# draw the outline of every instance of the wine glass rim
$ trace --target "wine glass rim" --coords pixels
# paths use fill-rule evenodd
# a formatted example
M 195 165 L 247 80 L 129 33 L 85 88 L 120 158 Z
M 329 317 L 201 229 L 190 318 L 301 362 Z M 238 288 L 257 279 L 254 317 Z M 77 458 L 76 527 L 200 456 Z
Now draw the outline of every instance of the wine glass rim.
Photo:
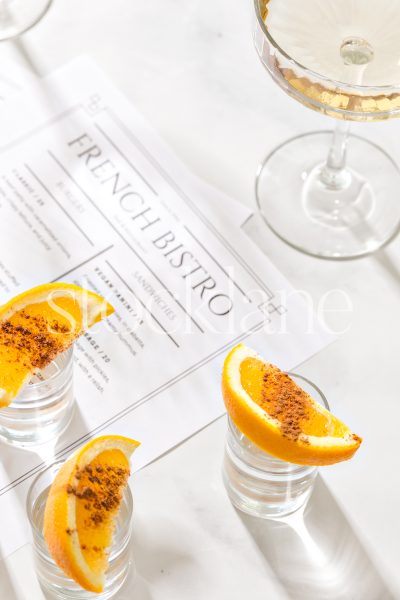
M 400 85 L 393 85 L 387 84 L 383 85 L 371 86 L 356 84 L 351 84 L 330 78 L 309 68 L 292 57 L 282 48 L 269 32 L 262 17 L 260 10 L 262 0 L 254 0 L 255 11 L 258 22 L 264 34 L 275 49 L 294 65 L 311 76 L 340 88 L 350 89 L 359 91 L 374 90 L 382 93 L 390 91 L 400 91 Z M 265 6 L 267 6 L 269 0 L 266 0 Z

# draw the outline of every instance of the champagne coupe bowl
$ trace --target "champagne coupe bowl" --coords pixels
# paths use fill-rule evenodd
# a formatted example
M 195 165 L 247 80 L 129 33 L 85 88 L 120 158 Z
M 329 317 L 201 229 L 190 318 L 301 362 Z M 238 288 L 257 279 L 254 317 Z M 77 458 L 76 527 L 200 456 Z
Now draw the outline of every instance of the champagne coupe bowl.
M 307 107 L 338 120 L 334 131 L 313 132 L 294 137 L 273 150 L 258 168 L 256 182 L 256 198 L 260 213 L 266 223 L 283 241 L 306 254 L 327 259 L 351 259 L 369 254 L 384 246 L 396 236 L 400 227 L 400 172 L 394 160 L 382 149 L 370 141 L 355 135 L 349 135 L 349 121 L 377 121 L 400 116 L 400 85 L 376 85 L 379 80 L 379 63 L 375 55 L 374 44 L 358 34 L 360 28 L 354 27 L 355 34 L 351 35 L 351 23 L 343 36 L 339 26 L 337 44 L 332 48 L 332 32 L 328 32 L 329 44 L 324 45 L 324 31 L 317 32 L 322 56 L 321 61 L 315 47 L 317 35 L 312 38 L 309 51 L 311 58 L 315 50 L 315 64 L 321 66 L 320 73 L 301 64 L 280 47 L 268 27 L 270 3 L 280 0 L 255 0 L 254 42 L 259 58 L 275 82 L 290 96 Z M 334 0 L 323 0 L 323 11 L 332 10 L 332 22 L 336 17 Z M 287 13 L 288 32 L 297 26 L 296 15 Z M 318 18 L 309 21 L 310 32 L 318 26 Z M 324 66 L 322 57 L 333 65 L 330 73 Z M 303 2 L 297 2 L 298 10 L 305 6 Z M 331 75 L 332 71 L 338 75 L 337 81 Z M 390 79 L 395 78 L 392 71 Z

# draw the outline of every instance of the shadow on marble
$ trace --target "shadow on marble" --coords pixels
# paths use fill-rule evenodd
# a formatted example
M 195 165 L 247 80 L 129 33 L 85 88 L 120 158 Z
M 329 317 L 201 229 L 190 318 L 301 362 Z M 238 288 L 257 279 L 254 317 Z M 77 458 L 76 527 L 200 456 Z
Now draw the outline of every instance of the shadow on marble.
M 5 488 L 0 490 L 0 494 L 12 494 L 15 502 L 18 502 L 23 515 L 26 516 L 26 500 L 27 492 L 32 482 L 38 473 L 43 469 L 44 465 L 54 462 L 55 442 L 44 443 L 39 446 L 25 448 L 12 445 L 2 441 L 0 444 L 0 450 L 2 454 L 2 465 L 3 471 L 7 474 L 5 478 L 9 483 L 5 484 Z M 18 464 L 18 470 L 14 467 Z
M 393 244 L 389 244 L 388 248 L 384 248 L 379 251 L 375 253 L 374 258 L 381 268 L 394 280 L 398 283 L 400 283 L 400 264 L 398 260 L 395 261 L 393 257 L 391 256 L 389 251 Z M 396 238 L 398 241 L 399 237 Z
M 56 456 L 60 458 L 66 458 L 79 446 L 87 441 L 86 437 L 89 431 L 88 425 L 86 422 L 77 399 L 75 397 L 74 412 L 71 421 L 67 429 L 57 441 L 56 452 Z M 72 437 L 71 434 L 72 430 L 74 432 Z
M 248 235 L 264 254 L 275 259 L 280 256 L 282 247 L 295 258 L 296 264 L 304 265 L 308 268 L 315 269 L 319 264 L 326 273 L 329 265 L 329 271 L 336 277 L 339 271 L 344 268 L 345 263 L 351 265 L 355 262 L 366 260 L 372 260 L 381 267 L 383 271 L 395 281 L 400 284 L 400 264 L 397 259 L 398 249 L 400 246 L 400 232 L 385 246 L 372 254 L 344 261 L 327 260 L 312 256 L 307 255 L 291 247 L 280 239 L 269 227 L 258 212 L 258 208 L 254 205 L 254 212 L 243 224 L 241 228 Z
M 20 36 L 11 40 L 10 42 L 16 50 L 22 59 L 24 63 L 26 68 L 34 75 L 40 77 L 41 75 L 35 60 L 27 42 Z
M 19 600 L 15 593 L 14 587 L 13 580 L 10 574 L 5 561 L 4 561 L 0 555 L 0 598 L 6 600 Z
M 117 600 L 152 600 L 153 598 L 148 585 L 145 579 L 140 576 L 136 576 L 136 579 L 128 577 L 128 578 L 124 585 L 118 593 Z
M 60 459 L 65 459 L 75 450 L 75 446 L 70 450 L 71 444 L 69 434 L 71 427 L 74 432 L 74 440 L 78 438 L 83 437 L 87 434 L 88 428 L 79 407 L 78 403 L 75 403 L 73 415 L 70 425 L 60 438 L 35 446 L 22 448 L 0 441 L 0 449 L 2 453 L 2 468 L 7 474 L 7 478 L 12 485 L 6 493 L 13 494 L 16 501 L 20 503 L 20 508 L 24 516 L 26 516 L 26 501 L 28 489 L 36 477 L 44 468 Z M 18 474 L 15 468 L 16 463 L 19 465 Z M 23 469 L 20 465 L 25 465 Z M 3 598 L 0 594 L 0 600 Z
M 263 520 L 238 512 L 241 519 L 291 600 L 396 600 L 369 556 L 334 498 L 320 476 L 316 480 L 315 490 L 305 511 L 301 511 L 282 520 Z

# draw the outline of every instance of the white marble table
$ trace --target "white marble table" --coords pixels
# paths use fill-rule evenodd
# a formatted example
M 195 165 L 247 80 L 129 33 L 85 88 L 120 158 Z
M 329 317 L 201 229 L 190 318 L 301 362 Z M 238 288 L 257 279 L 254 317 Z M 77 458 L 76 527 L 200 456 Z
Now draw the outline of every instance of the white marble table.
M 117 600 L 285 600 L 387 600 L 400 597 L 400 509 L 399 440 L 400 405 L 397 378 L 400 356 L 400 239 L 371 258 L 345 263 L 322 262 L 304 256 L 283 245 L 255 218 L 246 229 L 297 288 L 308 291 L 317 303 L 329 289 L 344 290 L 352 300 L 352 311 L 333 315 L 335 325 L 348 331 L 335 343 L 298 369 L 321 385 L 334 409 L 365 438 L 361 451 L 354 461 L 323 470 L 305 518 L 305 530 L 296 523 L 262 522 L 240 515 L 230 506 L 221 483 L 220 470 L 226 424 L 223 418 L 136 475 L 134 484 L 136 496 L 135 549 L 138 577 L 122 590 Z M 254 207 L 253 180 L 257 162 L 281 140 L 300 132 L 329 127 L 325 119 L 295 104 L 274 85 L 257 61 L 251 40 L 251 0 L 233 3 L 227 0 L 198 1 L 176 0 L 56 0 L 45 20 L 16 44 L 6 43 L 0 49 L 0 56 L 10 55 L 42 75 L 81 53 L 89 53 L 127 95 L 195 173 L 241 201 Z M 26 546 L 7 559 L 0 568 L 0 598 L 6 600 L 41 600 L 30 563 L 30 548 Z M 400 161 L 400 123 L 389 123 L 357 126 L 357 131 L 384 145 Z M 331 295 L 332 308 L 339 308 L 340 296 Z

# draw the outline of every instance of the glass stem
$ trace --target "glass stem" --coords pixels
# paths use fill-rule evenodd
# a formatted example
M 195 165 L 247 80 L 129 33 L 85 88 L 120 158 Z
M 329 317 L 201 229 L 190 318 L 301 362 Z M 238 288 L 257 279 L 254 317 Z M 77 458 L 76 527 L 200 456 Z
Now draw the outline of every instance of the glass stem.
M 346 166 L 347 145 L 350 127 L 349 121 L 339 120 L 333 133 L 332 144 L 326 162 L 321 171 L 320 178 L 323 184 L 328 188 L 334 190 L 340 190 L 348 187 L 351 179 L 351 175 Z

